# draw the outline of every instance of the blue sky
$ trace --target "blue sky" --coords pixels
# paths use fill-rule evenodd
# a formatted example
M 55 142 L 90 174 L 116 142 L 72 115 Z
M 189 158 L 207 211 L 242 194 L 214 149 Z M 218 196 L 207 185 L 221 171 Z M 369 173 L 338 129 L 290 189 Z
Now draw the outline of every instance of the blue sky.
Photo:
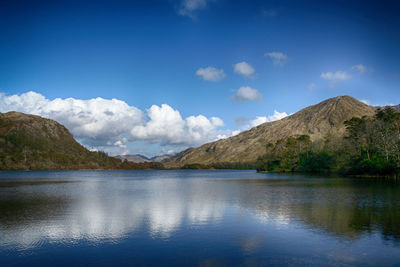
M 0 4 L 0 111 L 18 110 L 56 119 L 67 126 L 79 141 L 90 148 L 103 149 L 112 154 L 127 153 L 141 153 L 150 155 L 179 150 L 231 135 L 262 122 L 273 120 L 330 97 L 347 94 L 375 105 L 400 104 L 400 30 L 399 5 L 394 1 L 230 1 L 226 0 L 140 1 L 6 1 Z M 77 122 L 84 112 L 87 121 Z M 129 124 L 123 126 L 122 120 L 129 120 Z M 123 101 L 115 104 L 111 99 Z M 118 116 L 109 110 L 120 112 Z M 55 104 L 56 97 L 61 99 Z

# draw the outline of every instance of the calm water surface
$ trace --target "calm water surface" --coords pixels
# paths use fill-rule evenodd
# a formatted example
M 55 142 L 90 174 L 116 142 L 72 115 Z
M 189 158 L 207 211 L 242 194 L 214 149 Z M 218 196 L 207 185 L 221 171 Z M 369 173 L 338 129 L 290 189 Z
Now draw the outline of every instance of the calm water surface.
M 0 266 L 19 265 L 23 266 L 42 265 L 164 265 L 177 266 L 190 265 L 211 266 L 307 265 L 348 266 L 359 265 L 400 266 L 400 182 L 387 180 L 328 178 L 256 173 L 255 171 L 202 171 L 181 170 L 177 171 L 87 171 L 43 172 L 0 172 Z

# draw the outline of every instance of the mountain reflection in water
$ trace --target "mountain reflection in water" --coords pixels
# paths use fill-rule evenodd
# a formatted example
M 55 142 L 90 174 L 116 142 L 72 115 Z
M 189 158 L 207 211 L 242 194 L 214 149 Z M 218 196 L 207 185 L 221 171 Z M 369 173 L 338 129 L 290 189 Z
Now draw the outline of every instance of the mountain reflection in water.
M 216 242 L 222 242 L 233 250 L 238 247 L 244 256 L 269 247 L 267 238 L 259 234 L 272 235 L 274 231 L 281 231 L 291 243 L 304 242 L 308 234 L 333 240 L 331 246 L 339 246 L 334 240 L 345 242 L 374 238 L 381 239 L 380 249 L 387 248 L 400 252 L 400 184 L 392 180 L 352 179 L 260 174 L 250 171 L 105 171 L 77 172 L 1 173 L 0 184 L 0 251 L 33 250 L 52 244 L 69 247 L 79 246 L 88 242 L 92 244 L 125 244 L 141 242 L 150 246 L 157 239 L 172 245 L 179 240 L 194 241 L 209 247 Z M 204 264 L 215 262 L 211 259 L 204 259 Z M 196 235 L 206 229 L 207 235 Z M 218 265 L 218 255 L 212 255 L 216 261 Z M 248 263 L 257 262 L 253 257 Z M 300 228 L 302 236 L 297 236 Z M 390 259 L 400 260 L 399 256 Z

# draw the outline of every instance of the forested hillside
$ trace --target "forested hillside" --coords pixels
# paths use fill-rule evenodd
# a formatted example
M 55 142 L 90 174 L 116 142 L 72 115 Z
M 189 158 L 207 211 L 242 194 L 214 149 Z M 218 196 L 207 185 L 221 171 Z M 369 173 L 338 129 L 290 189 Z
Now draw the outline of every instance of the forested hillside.
M 334 139 L 343 137 L 346 131 L 345 121 L 349 120 L 353 117 L 374 116 L 376 110 L 372 107 L 365 104 L 350 96 L 340 96 L 328 99 L 317 104 L 305 108 L 281 120 L 265 123 L 232 137 L 205 144 L 197 148 L 191 148 L 176 155 L 165 162 L 166 166 L 180 167 L 193 164 L 214 165 L 238 164 L 245 165 L 249 163 L 253 163 L 266 152 L 265 148 L 268 143 L 274 144 L 281 139 L 286 139 L 295 136 L 308 135 L 311 141 L 318 143 L 327 139 Z
M 266 146 L 266 152 L 264 156 L 259 158 L 256 164 L 258 170 L 265 171 L 290 171 L 313 172 L 338 172 L 344 174 L 395 174 L 399 172 L 400 162 L 400 113 L 395 112 L 391 107 L 377 110 L 376 115 L 372 117 L 365 116 L 361 118 L 355 117 L 345 122 L 346 128 L 346 136 L 337 138 L 328 137 L 323 140 L 312 142 L 308 135 L 303 135 L 280 140 L 273 144 L 271 143 Z

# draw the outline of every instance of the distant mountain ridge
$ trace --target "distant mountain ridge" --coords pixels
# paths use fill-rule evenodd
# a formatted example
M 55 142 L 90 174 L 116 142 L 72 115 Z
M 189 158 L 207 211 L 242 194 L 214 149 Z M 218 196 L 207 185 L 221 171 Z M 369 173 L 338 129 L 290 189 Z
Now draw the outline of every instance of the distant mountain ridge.
M 232 137 L 205 144 L 196 148 L 190 148 L 172 157 L 164 162 L 165 165 L 171 167 L 181 167 L 188 164 L 201 164 L 208 165 L 217 163 L 236 162 L 252 162 L 265 153 L 265 148 L 268 143 L 274 143 L 280 139 L 298 135 L 309 135 L 312 141 L 321 140 L 325 138 L 343 136 L 345 132 L 345 128 L 344 121 L 351 119 L 353 117 L 372 116 L 376 113 L 374 108 L 363 103 L 350 96 L 339 96 L 324 101 L 318 104 L 307 107 L 292 115 L 277 121 L 265 123 Z
M 395 105 L 381 106 L 377 106 L 376 108 L 384 109 L 386 108 L 390 108 L 397 112 L 400 112 L 400 103 L 399 105 Z
M 126 160 L 130 162 L 141 163 L 146 162 L 150 162 L 151 160 L 145 156 L 138 154 L 129 154 L 125 155 L 119 155 L 114 157 L 122 160 Z
M 174 155 L 163 154 L 165 155 L 160 155 L 149 158 L 143 155 L 139 154 L 128 154 L 126 155 L 122 155 L 114 156 L 117 158 L 122 160 L 126 160 L 125 159 L 130 162 L 138 163 L 149 162 L 161 162 L 168 159 Z
M 156 156 L 155 156 L 151 158 L 150 159 L 151 162 L 163 162 L 174 156 L 176 154 L 164 154 Z

